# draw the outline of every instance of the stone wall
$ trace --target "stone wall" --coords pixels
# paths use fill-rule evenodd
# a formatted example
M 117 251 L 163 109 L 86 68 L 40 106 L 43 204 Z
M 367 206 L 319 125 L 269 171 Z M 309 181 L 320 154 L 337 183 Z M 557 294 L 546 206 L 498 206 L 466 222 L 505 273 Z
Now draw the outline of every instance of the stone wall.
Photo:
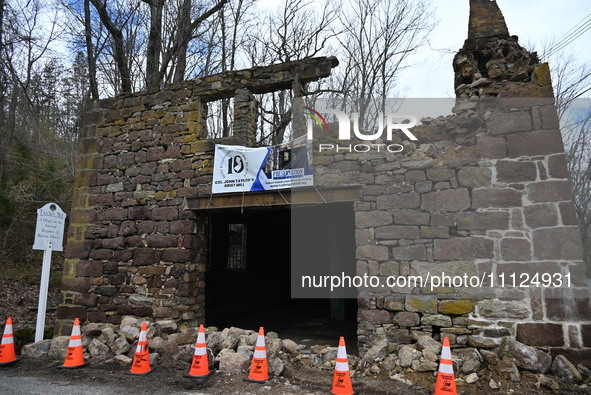
M 296 80 L 303 83 L 329 76 L 330 70 L 338 64 L 335 58 L 316 58 L 264 67 L 223 73 L 173 85 L 162 91 L 144 92 L 94 102 L 85 117 L 80 146 L 80 166 L 77 172 L 67 243 L 62 286 L 63 300 L 58 310 L 58 332 L 68 333 L 73 317 L 79 317 L 82 321 L 118 323 L 123 315 L 150 316 L 176 319 L 184 325 L 193 325 L 203 320 L 205 263 L 207 259 L 204 237 L 205 224 L 197 219 L 196 212 L 186 209 L 186 197 L 210 194 L 213 153 L 213 141 L 205 139 L 207 135 L 202 117 L 207 102 L 234 96 L 234 135 L 222 142 L 230 144 L 252 144 L 255 130 L 252 125 L 256 108 L 252 94 L 290 88 Z
M 540 65 L 536 56 L 520 48 L 515 37 L 487 33 L 488 26 L 498 26 L 496 2 L 472 0 L 471 21 L 488 14 L 489 22 L 471 23 L 471 37 L 455 59 L 456 90 L 460 98 L 451 116 L 425 120 L 413 132 L 419 139 L 418 146 L 408 141 L 397 141 L 405 147 L 402 153 L 379 152 L 369 144 L 371 153 L 315 151 L 314 163 L 316 187 L 323 188 L 350 186 L 361 189 L 361 196 L 354 202 L 357 273 L 380 276 L 437 275 L 473 275 L 487 281 L 480 287 L 403 287 L 385 292 L 362 288 L 358 300 L 358 338 L 361 352 L 384 340 L 390 345 L 413 342 L 420 334 L 445 335 L 455 344 L 491 349 L 510 337 L 527 344 L 589 357 L 591 344 L 591 315 L 577 222 L 570 194 L 565 158 L 547 65 Z M 68 234 L 58 329 L 62 334 L 75 316 L 84 321 L 118 323 L 123 315 L 150 316 L 177 320 L 181 329 L 204 321 L 208 224 L 198 210 L 189 210 L 188 198 L 210 199 L 214 141 L 206 139 L 203 118 L 208 101 L 235 96 L 234 134 L 223 143 L 252 145 L 254 134 L 254 94 L 285 89 L 328 76 L 337 63 L 335 58 L 319 58 L 220 74 L 178 84 L 161 91 L 145 92 L 95 102 L 85 118 L 80 148 L 80 161 Z M 536 273 L 560 274 L 563 281 L 570 275 L 571 287 L 509 286 L 510 275 L 535 277 Z M 506 285 L 498 286 L 504 274 Z
M 441 274 L 452 276 L 495 274 L 505 273 L 507 285 L 490 287 L 489 276 L 483 287 L 400 288 L 387 293 L 361 290 L 358 301 L 358 340 L 362 352 L 378 342 L 413 343 L 421 334 L 445 335 L 455 344 L 485 348 L 498 346 L 505 338 L 515 338 L 528 345 L 578 349 L 591 346 L 588 299 L 580 242 L 556 112 L 551 100 L 495 100 L 459 100 L 452 116 L 421 120 L 423 125 L 412 129 L 420 144 L 403 141 L 403 153 L 374 152 L 364 153 L 348 152 L 345 144 L 339 152 L 314 152 L 315 182 L 319 188 L 361 186 L 361 197 L 355 202 L 357 271 L 359 275 L 394 276 Z M 175 319 L 183 328 L 204 320 L 204 275 L 209 251 L 205 236 L 209 228 L 204 217 L 187 208 L 187 198 L 210 197 L 213 151 L 213 141 L 198 139 L 200 101 L 169 92 L 168 101 L 162 101 L 162 92 L 96 102 L 84 128 L 89 135 L 82 140 L 82 167 L 79 171 L 68 241 L 62 288 L 64 297 L 58 313 L 62 326 L 75 316 L 87 321 L 118 323 L 123 315 L 149 316 Z M 510 274 L 570 273 L 573 286 L 568 289 L 508 286 Z
M 316 183 L 320 187 L 331 187 L 349 184 L 362 185 L 362 198 L 355 203 L 358 275 L 387 276 L 429 275 L 474 276 L 485 279 L 483 287 L 436 287 L 432 292 L 428 285 L 422 288 L 402 287 L 385 293 L 370 289 L 361 292 L 358 301 L 358 337 L 362 351 L 383 340 L 390 344 L 409 343 L 425 333 L 448 336 L 453 344 L 490 348 L 498 347 L 504 339 L 515 338 L 526 344 L 536 346 L 581 348 L 591 315 L 577 221 L 570 195 L 570 187 L 556 111 L 552 100 L 520 99 L 458 101 L 452 116 L 423 120 L 423 125 L 412 130 L 422 144 L 403 143 L 405 150 L 403 154 L 377 153 L 375 145 L 372 151 L 364 154 L 352 152 L 342 143 L 340 151 L 315 152 Z M 520 287 L 521 280 L 543 275 L 559 273 L 564 282 L 570 275 L 571 287 L 544 286 L 527 281 Z M 508 280 L 513 273 L 518 280 L 515 287 Z M 495 283 L 489 283 L 493 272 Z M 500 282 L 503 275 L 505 279 L 504 287 Z

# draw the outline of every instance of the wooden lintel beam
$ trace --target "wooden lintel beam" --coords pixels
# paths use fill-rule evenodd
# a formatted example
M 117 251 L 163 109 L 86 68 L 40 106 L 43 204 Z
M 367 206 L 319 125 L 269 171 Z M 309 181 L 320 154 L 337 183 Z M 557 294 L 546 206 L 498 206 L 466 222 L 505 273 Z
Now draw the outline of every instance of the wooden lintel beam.
M 224 194 L 192 198 L 187 199 L 187 208 L 193 210 L 218 209 L 238 208 L 242 207 L 257 208 L 287 206 L 294 204 L 317 204 L 360 200 L 361 196 L 361 188 L 356 186 L 350 187 L 320 190 L 314 189 L 303 189 L 266 192 L 250 192 L 230 194 Z

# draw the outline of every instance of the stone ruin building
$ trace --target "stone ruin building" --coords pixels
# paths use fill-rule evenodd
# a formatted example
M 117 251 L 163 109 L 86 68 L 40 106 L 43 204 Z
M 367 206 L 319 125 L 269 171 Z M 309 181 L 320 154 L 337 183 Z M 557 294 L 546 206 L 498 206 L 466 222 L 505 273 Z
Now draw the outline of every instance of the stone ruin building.
M 571 287 L 507 287 L 411 289 L 383 292 L 360 289 L 357 299 L 343 301 L 343 318 L 356 336 L 360 353 L 383 340 L 389 344 L 412 343 L 422 334 L 449 337 L 452 344 L 492 349 L 508 338 L 564 355 L 574 362 L 591 360 L 591 314 L 577 220 L 572 202 L 564 152 L 547 64 L 520 46 L 516 36 L 511 36 L 495 0 L 470 0 L 469 37 L 454 59 L 455 87 L 458 99 L 453 115 L 425 120 L 413 130 L 419 138 L 417 144 L 404 143 L 404 153 L 314 153 L 315 190 L 298 192 L 299 203 L 331 207 L 341 215 L 354 243 L 350 258 L 357 273 L 384 276 L 445 272 L 450 275 L 514 274 L 557 273 L 571 276 Z M 57 332 L 67 334 L 75 316 L 86 322 L 119 323 L 124 315 L 176 320 L 180 329 L 223 319 L 221 312 L 233 314 L 265 307 L 289 310 L 289 251 L 290 191 L 211 195 L 214 140 L 208 139 L 203 120 L 207 102 L 234 97 L 234 134 L 215 143 L 253 145 L 256 121 L 254 94 L 271 92 L 328 77 L 338 62 L 333 58 L 313 58 L 292 62 L 223 73 L 174 84 L 158 91 L 146 91 L 93 102 L 84 120 L 62 282 L 63 299 L 58 310 Z M 228 243 L 247 243 L 249 266 L 238 274 L 225 266 Z M 247 224 L 248 237 L 230 235 L 235 223 Z M 320 218 L 310 226 L 324 226 Z

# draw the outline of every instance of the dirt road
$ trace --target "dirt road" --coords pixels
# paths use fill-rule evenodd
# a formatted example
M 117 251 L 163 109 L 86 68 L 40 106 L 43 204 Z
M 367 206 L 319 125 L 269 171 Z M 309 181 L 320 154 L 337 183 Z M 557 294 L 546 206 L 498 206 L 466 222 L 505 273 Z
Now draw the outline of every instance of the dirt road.
M 332 376 L 330 372 L 312 370 L 297 372 L 286 372 L 286 377 L 276 377 L 264 384 L 245 382 L 242 375 L 217 372 L 210 377 L 204 380 L 183 377 L 185 365 L 158 367 L 148 376 L 134 376 L 126 374 L 128 368 L 112 365 L 88 366 L 81 369 L 70 370 L 58 369 L 53 365 L 40 363 L 39 361 L 25 360 L 14 366 L 0 368 L 0 393 L 52 395 L 80 394 L 84 395 L 97 394 L 164 394 L 168 393 L 202 395 L 258 394 L 275 395 L 291 394 L 308 395 L 324 395 L 330 391 Z M 392 394 L 425 395 L 431 393 L 424 388 L 407 386 L 394 380 L 373 380 L 365 378 L 353 378 L 355 390 L 362 394 L 388 395 Z

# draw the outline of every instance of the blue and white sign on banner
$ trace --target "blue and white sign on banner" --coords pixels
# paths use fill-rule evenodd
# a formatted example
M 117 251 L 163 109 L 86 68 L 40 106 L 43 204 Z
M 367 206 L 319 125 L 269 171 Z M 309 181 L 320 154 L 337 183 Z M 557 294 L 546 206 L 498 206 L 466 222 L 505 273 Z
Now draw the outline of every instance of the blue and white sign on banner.
M 222 193 L 271 190 L 313 185 L 313 171 L 310 158 L 311 152 L 306 145 L 294 148 L 289 148 L 279 145 L 266 147 L 252 148 L 240 146 L 222 145 L 216 145 L 215 149 L 212 193 Z

